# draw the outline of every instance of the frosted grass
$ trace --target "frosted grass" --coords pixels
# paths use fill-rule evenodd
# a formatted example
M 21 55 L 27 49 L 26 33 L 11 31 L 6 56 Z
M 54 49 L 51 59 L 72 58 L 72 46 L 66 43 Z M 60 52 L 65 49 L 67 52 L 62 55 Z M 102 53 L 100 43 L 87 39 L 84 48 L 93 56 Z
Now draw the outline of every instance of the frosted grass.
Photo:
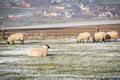
M 12 80 L 24 79 L 28 80 L 30 79 L 55 80 L 67 80 L 92 79 L 90 80 L 97 79 L 120 79 L 120 62 L 119 64 L 120 58 L 120 42 L 115 43 L 117 42 L 95 43 L 90 42 L 88 43 L 76 43 L 75 39 L 63 39 L 59 40 L 41 40 L 27 41 L 26 40 L 25 45 L 21 45 L 18 43 L 14 45 L 8 45 L 4 42 L 0 42 L 1 43 L 0 48 L 0 72 L 1 70 L 0 76 L 2 80 L 8 79 Z M 45 43 L 50 45 L 49 54 L 47 57 L 41 57 L 43 58 L 37 57 L 28 57 L 27 55 L 28 51 L 32 48 L 36 48 L 40 47 Z

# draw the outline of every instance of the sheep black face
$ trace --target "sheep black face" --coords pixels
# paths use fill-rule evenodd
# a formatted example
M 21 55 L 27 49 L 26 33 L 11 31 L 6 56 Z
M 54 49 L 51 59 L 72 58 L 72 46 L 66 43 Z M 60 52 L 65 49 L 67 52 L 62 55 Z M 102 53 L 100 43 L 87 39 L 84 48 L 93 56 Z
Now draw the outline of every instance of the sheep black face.
M 106 38 L 107 42 L 109 41 L 110 43 L 111 36 L 108 34 L 106 34 Z
M 7 41 L 6 40 L 7 44 L 11 44 L 9 43 L 11 42 Z
M 44 45 L 48 47 L 49 50 L 50 46 L 46 44 Z
M 111 39 L 111 36 L 108 34 L 106 34 L 106 39 Z

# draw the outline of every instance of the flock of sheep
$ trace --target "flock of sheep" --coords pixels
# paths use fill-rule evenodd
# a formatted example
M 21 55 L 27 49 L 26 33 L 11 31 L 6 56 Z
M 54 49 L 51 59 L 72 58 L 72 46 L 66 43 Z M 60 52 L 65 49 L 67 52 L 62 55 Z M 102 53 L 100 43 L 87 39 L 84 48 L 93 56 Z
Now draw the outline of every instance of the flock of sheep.
M 109 43 L 111 39 L 114 39 L 114 41 L 117 41 L 119 35 L 117 31 L 113 31 L 109 32 L 105 32 L 107 33 L 103 32 L 98 32 L 94 33 L 93 38 L 92 36 L 93 42 L 97 42 L 101 40 L 105 42 L 105 41 L 109 41 Z M 39 57 L 47 56 L 48 52 L 48 49 L 51 47 L 49 45 L 45 44 L 42 46 L 44 47 L 32 49 L 28 52 L 28 56 L 41 56 Z M 21 41 L 21 44 L 24 44 L 24 34 L 22 33 L 16 33 L 12 34 L 8 37 L 7 42 L 9 45 L 11 41 L 14 45 L 15 44 L 14 41 Z M 76 38 L 77 42 L 79 42 L 83 41 L 84 43 L 84 40 L 87 40 L 87 42 L 90 40 L 91 36 L 92 35 L 88 32 L 82 32 L 84 33 L 80 33 L 77 38 L 77 40 Z
M 107 43 L 109 40 L 109 43 L 111 39 L 114 39 L 114 41 L 118 41 L 117 40 L 119 36 L 118 32 L 116 31 L 112 31 L 108 32 L 104 33 L 106 32 L 98 32 L 94 33 L 93 38 L 92 36 L 93 42 L 99 42 L 101 40 L 105 42 L 106 39 Z M 87 42 L 90 40 L 91 36 L 92 35 L 88 32 L 82 32 L 84 33 L 80 33 L 77 38 L 77 42 L 79 42 L 83 41 L 84 43 L 84 40 L 87 40 Z

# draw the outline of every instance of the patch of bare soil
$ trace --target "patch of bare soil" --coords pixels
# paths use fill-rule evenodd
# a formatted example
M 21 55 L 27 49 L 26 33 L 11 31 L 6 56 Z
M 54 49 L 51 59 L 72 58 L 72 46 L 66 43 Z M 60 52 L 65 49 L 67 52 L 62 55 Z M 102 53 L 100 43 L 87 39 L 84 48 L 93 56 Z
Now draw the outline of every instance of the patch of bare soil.
M 47 28 L 43 29 L 45 28 L 39 29 L 40 28 L 34 29 L 36 28 L 32 29 L 22 29 L 16 30 L 18 29 L 5 30 L 5 35 L 8 36 L 13 33 L 20 32 L 21 32 L 25 33 L 26 37 L 33 36 L 34 37 L 38 37 L 39 38 L 40 37 L 44 39 L 49 38 L 55 38 L 53 39 L 58 38 L 63 38 L 68 37 L 66 38 L 72 37 L 76 37 L 79 33 L 84 32 L 89 32 L 93 35 L 95 32 L 100 31 L 105 31 L 103 32 L 112 31 L 118 31 L 119 35 L 120 33 L 120 24 L 113 24 L 111 25 L 101 25 L 87 26 L 77 26 L 69 27 L 59 28 L 61 27 L 53 28 Z M 2 36 L 2 32 L 1 30 L 1 34 Z

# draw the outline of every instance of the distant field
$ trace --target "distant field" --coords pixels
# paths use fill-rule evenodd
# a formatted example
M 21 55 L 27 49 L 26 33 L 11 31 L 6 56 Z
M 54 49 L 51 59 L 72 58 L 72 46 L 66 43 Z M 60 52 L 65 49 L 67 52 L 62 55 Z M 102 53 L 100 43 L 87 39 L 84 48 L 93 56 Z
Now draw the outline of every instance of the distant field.
M 25 9 L 20 8 L 22 9 L 19 8 L 10 8 L 0 7 L 0 16 L 4 16 L 10 14 L 22 13 L 23 12 L 27 10 Z
M 8 30 L 10 29 L 7 30 L 6 28 L 5 32 L 5 36 L 8 36 L 13 33 L 21 32 L 25 34 L 25 38 L 30 40 L 33 39 L 31 40 L 36 39 L 40 40 L 43 39 L 59 39 L 63 38 L 61 39 L 68 38 L 75 38 L 77 37 L 79 33 L 84 32 L 90 32 L 92 36 L 90 37 L 94 36 L 93 35 L 96 31 L 96 27 L 98 27 L 98 31 L 105 31 L 103 32 L 112 31 L 117 31 L 119 34 L 119 39 L 120 37 L 120 24 L 112 24 L 108 25 L 98 25 L 82 26 L 74 26 L 68 27 L 70 26 L 66 27 L 62 27 L 64 26 L 60 27 L 58 24 L 59 27 L 55 26 L 57 27 L 51 28 L 43 28 L 45 27 L 39 28 L 39 25 L 38 28 L 33 28 L 23 29 L 25 28 L 21 29 L 12 29 Z M 0 31 L 0 35 L 2 35 L 2 31 Z
M 116 42 L 96 43 L 91 42 L 87 43 L 76 43 L 76 40 L 74 39 L 62 39 L 60 40 L 39 40 L 25 41 L 25 45 L 21 45 L 18 43 L 14 45 L 7 45 L 4 41 L 0 42 L 0 79 L 3 80 L 9 80 L 7 79 L 14 80 L 21 80 L 19 79 L 27 80 L 32 79 L 53 80 L 80 80 L 78 79 L 87 80 L 119 80 L 120 78 L 120 42 Z M 43 58 L 37 57 L 28 57 L 27 55 L 28 51 L 32 48 L 36 48 L 40 47 L 45 43 L 49 44 L 51 48 L 50 47 L 48 54 L 50 54 L 46 57 L 41 57 Z

